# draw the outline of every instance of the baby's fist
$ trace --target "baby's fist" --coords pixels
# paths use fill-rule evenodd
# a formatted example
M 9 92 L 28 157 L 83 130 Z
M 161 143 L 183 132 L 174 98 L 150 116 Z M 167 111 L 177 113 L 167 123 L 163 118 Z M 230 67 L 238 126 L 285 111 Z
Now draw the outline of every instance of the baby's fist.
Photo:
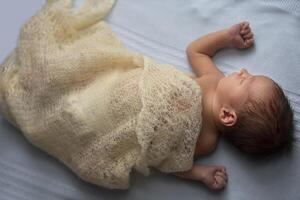
M 229 46 L 237 48 L 242 49 L 248 48 L 252 46 L 254 42 L 253 34 L 251 30 L 249 22 L 242 22 L 231 26 L 228 30 L 229 34 L 231 38 L 231 43 Z
M 201 170 L 202 174 L 202 181 L 211 189 L 218 190 L 223 188 L 226 186 L 228 178 L 227 177 L 226 169 L 224 166 L 206 165 L 204 167 L 203 165 Z
M 223 171 L 216 171 L 214 177 L 213 189 L 221 189 L 225 187 L 227 183 L 227 176 L 225 172 Z

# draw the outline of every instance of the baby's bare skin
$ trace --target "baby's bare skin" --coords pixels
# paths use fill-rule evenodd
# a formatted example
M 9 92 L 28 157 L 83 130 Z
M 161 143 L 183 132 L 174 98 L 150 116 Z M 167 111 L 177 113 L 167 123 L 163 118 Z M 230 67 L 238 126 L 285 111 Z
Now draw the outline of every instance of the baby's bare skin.
M 230 47 L 241 49 L 245 49 L 251 47 L 254 42 L 253 34 L 248 22 L 241 22 L 223 30 L 208 34 L 192 42 L 189 46 L 187 52 L 192 68 L 198 77 L 210 76 L 211 80 L 216 81 L 216 83 L 209 82 L 210 85 L 217 84 L 219 78 L 224 77 L 224 76 L 212 63 L 211 57 L 219 50 L 223 48 Z M 194 164 L 190 171 L 173 173 L 176 175 L 183 178 L 201 181 L 210 188 L 216 190 L 224 188 L 227 184 L 228 178 L 225 167 L 216 165 L 206 165 Z M 198 142 L 197 143 L 198 145 L 195 150 L 195 157 L 206 154 L 213 150 L 217 143 L 217 137 L 209 137 L 215 134 L 218 134 L 217 131 L 212 129 L 209 125 L 204 125 L 212 123 L 209 120 L 207 121 L 205 115 L 210 116 L 211 114 L 209 110 L 204 109 L 211 106 L 204 106 L 203 115 L 203 125 Z M 205 93 L 206 87 L 211 87 L 211 86 L 202 85 Z M 209 144 L 203 148 L 202 144 Z M 211 138 L 216 138 L 213 143 Z M 213 75 L 217 78 L 211 78 Z
M 199 181 L 200 181 L 210 188 L 215 190 L 224 188 L 227 183 L 228 179 L 226 171 L 226 169 L 224 166 L 210 165 L 206 165 L 194 164 L 193 167 L 189 171 L 185 172 L 179 172 L 175 173 L 175 175 L 183 178 L 188 179 Z
M 253 34 L 251 30 L 249 22 L 244 22 L 231 26 L 228 30 L 228 31 L 232 36 L 232 42 L 230 43 L 229 44 L 230 47 L 234 47 L 239 49 L 243 49 L 248 48 L 252 46 L 254 42 Z

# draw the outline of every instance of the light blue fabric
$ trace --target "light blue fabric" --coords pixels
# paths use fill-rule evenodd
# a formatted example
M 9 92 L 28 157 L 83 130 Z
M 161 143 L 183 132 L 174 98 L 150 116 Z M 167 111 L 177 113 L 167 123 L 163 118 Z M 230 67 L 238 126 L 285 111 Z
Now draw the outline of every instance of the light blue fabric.
M 223 28 L 244 20 L 250 21 L 256 42 L 253 48 L 241 51 L 232 49 L 221 51 L 214 59 L 216 63 L 226 75 L 242 67 L 255 74 L 261 74 L 269 76 L 279 83 L 289 97 L 295 110 L 296 135 L 300 138 L 300 78 L 300 52 L 299 48 L 300 22 L 300 0 L 252 0 L 244 1 L 224 0 L 220 1 L 200 0 L 119 0 L 107 19 L 112 28 L 119 36 L 127 47 L 145 54 L 160 62 L 173 64 L 179 69 L 185 71 L 191 71 L 186 60 L 185 49 L 188 43 L 204 34 Z M 282 200 L 300 199 L 299 189 L 300 181 L 300 144 L 296 143 L 294 152 L 289 155 L 275 155 L 262 160 L 253 159 L 249 158 L 222 140 L 214 153 L 196 161 L 205 164 L 214 164 L 226 166 L 229 176 L 229 182 L 225 190 L 218 192 L 212 192 L 200 183 L 181 179 L 173 176 L 154 171 L 150 177 L 145 178 L 141 175 L 133 174 L 131 181 L 131 188 L 127 191 L 111 191 L 83 182 L 65 166 L 30 144 L 21 133 L 10 125 L 4 119 L 0 119 L 0 199 L 10 200 L 25 199 L 31 200 L 50 199 L 126 199 L 130 200 L 149 199 L 194 199 L 263 200 L 267 199 Z M 11 0 L 1 4 L 0 11 L 0 24 L 2 28 L 0 40 L 0 57 L 1 63 L 16 44 L 19 29 L 23 23 L 41 7 L 44 2 Z M 78 0 L 75 4 L 78 8 L 83 0 Z

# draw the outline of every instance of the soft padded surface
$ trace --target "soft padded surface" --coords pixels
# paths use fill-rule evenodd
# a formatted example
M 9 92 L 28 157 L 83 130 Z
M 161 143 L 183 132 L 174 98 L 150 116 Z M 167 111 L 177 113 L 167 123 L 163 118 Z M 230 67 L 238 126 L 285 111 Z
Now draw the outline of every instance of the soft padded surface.
M 270 76 L 282 86 L 290 99 L 295 111 L 296 136 L 300 137 L 300 82 L 298 78 L 300 74 L 300 53 L 298 40 L 300 33 L 300 2 L 296 0 L 275 1 L 267 0 L 238 1 L 228 0 L 219 1 L 199 0 L 152 0 L 119 0 L 107 19 L 113 30 L 117 33 L 128 48 L 141 52 L 163 63 L 169 63 L 184 71 L 191 71 L 186 60 L 185 49 L 189 42 L 209 32 L 214 31 L 244 20 L 250 21 L 256 40 L 255 46 L 248 50 L 240 51 L 231 49 L 222 51 L 214 58 L 215 62 L 226 75 L 244 66 L 251 73 Z M 127 191 L 108 190 L 84 182 L 58 161 L 33 146 L 23 137 L 21 133 L 9 124 L 4 119 L 0 119 L 0 199 L 7 200 L 26 199 L 30 200 L 51 199 L 180 199 L 240 199 L 251 200 L 274 199 L 283 200 L 300 199 L 300 195 L 298 190 L 300 182 L 300 145 L 296 142 L 294 152 L 288 155 L 274 155 L 264 159 L 249 158 L 222 140 L 214 153 L 199 159 L 197 162 L 205 164 L 216 164 L 226 166 L 229 176 L 229 182 L 226 188 L 219 192 L 212 192 L 200 183 L 182 179 L 155 171 L 147 178 L 137 174 L 133 174 L 131 180 L 131 188 Z M 41 7 L 44 2 L 11 0 L 4 2 L 0 8 L 1 41 L 0 52 L 1 63 L 16 44 L 19 29 L 23 23 Z M 78 0 L 77 7 L 84 0 Z

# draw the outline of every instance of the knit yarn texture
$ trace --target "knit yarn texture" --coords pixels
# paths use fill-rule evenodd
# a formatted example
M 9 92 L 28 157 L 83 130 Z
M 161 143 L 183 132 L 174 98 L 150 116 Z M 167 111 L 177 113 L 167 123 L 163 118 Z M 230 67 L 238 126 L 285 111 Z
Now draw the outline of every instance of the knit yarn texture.
M 202 123 L 201 87 L 191 78 L 171 65 L 165 64 L 158 64 L 148 57 L 125 48 L 122 43 L 103 20 L 114 4 L 114 0 L 86 0 L 84 5 L 78 10 L 72 9 L 72 0 L 48 0 L 44 6 L 22 26 L 16 48 L 7 57 L 1 65 L 0 88 L 0 106 L 1 114 L 11 123 L 20 130 L 29 142 L 61 161 L 82 179 L 100 186 L 108 188 L 127 189 L 130 184 L 130 174 L 133 169 L 148 176 L 152 167 L 166 173 L 189 170 L 192 166 L 194 151 Z

